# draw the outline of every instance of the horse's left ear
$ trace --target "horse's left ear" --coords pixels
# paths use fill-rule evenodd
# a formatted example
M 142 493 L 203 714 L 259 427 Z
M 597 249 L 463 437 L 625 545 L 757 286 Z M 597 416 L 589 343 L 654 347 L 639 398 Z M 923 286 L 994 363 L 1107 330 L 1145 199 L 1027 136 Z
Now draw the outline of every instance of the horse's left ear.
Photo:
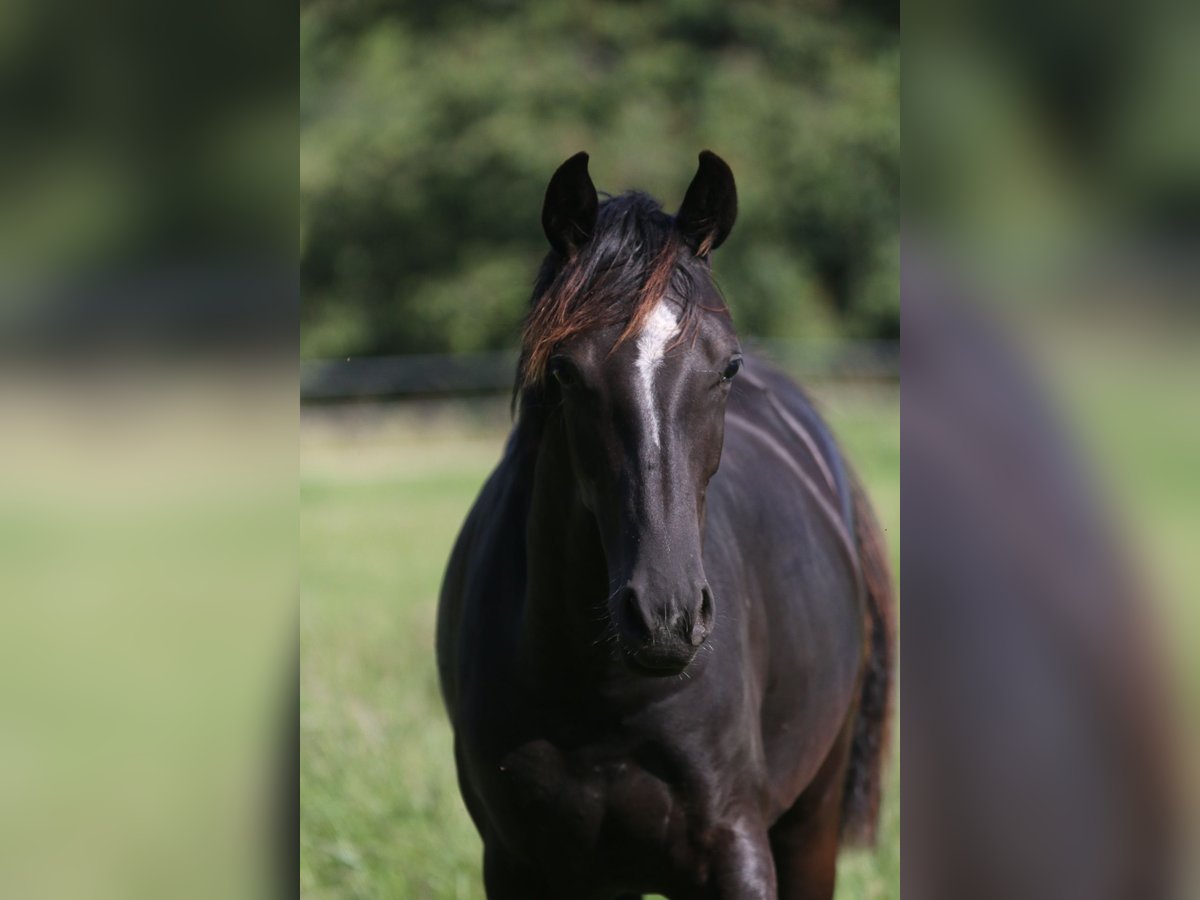
M 737 201 L 735 181 L 731 169 L 720 157 L 706 149 L 699 154 L 699 168 L 690 185 L 676 217 L 676 223 L 685 241 L 697 256 L 705 257 L 723 243 L 731 231 L 737 216 Z
M 554 173 L 546 191 L 542 214 L 543 229 L 551 245 L 564 257 L 570 257 L 591 238 L 598 214 L 598 195 L 588 172 L 588 153 L 579 152 L 564 162 Z

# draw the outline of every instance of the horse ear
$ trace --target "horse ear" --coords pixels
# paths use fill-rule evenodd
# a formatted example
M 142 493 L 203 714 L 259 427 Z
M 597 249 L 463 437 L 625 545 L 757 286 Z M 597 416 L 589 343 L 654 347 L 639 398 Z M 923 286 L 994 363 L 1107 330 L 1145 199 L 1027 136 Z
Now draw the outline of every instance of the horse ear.
M 690 185 L 676 217 L 677 226 L 686 242 L 697 256 L 705 257 L 723 243 L 731 231 L 737 216 L 736 186 L 731 169 L 720 157 L 706 149 L 699 154 L 699 168 Z
M 542 213 L 542 223 L 545 234 L 553 248 L 564 256 L 570 256 L 591 238 L 596 222 L 598 207 L 597 193 L 588 173 L 588 153 L 580 152 L 566 160 L 554 173 L 547 188 Z

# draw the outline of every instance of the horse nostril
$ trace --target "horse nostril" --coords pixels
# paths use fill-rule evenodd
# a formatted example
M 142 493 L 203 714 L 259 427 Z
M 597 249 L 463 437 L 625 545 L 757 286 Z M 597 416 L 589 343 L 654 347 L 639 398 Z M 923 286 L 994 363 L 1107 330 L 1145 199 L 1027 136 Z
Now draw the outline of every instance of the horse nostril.
M 649 639 L 651 630 L 645 614 L 641 607 L 637 591 L 631 586 L 624 589 L 620 603 L 622 624 L 633 638 L 644 641 Z
M 706 584 L 701 591 L 701 602 L 698 616 L 694 620 L 689 636 L 689 640 L 693 646 L 700 646 L 708 636 L 711 630 L 714 606 L 712 592 Z

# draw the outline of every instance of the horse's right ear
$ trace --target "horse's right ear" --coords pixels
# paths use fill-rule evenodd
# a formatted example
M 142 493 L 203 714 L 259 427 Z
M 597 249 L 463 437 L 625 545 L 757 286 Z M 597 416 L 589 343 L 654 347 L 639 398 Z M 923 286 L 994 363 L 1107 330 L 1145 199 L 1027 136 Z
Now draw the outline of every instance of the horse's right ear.
M 542 213 L 543 229 L 552 247 L 564 256 L 570 256 L 590 239 L 594 230 L 598 209 L 597 193 L 588 173 L 588 153 L 580 152 L 565 161 L 554 174 L 547 188 Z

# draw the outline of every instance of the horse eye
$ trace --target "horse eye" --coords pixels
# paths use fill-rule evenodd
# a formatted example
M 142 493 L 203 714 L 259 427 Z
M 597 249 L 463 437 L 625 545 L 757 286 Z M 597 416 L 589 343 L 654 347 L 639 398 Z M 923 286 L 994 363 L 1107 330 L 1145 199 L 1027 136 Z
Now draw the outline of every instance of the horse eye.
M 730 382 L 738 373 L 742 365 L 742 358 L 736 357 L 731 359 L 722 373 L 722 382 Z
M 554 357 L 549 362 L 549 368 L 550 372 L 559 383 L 564 386 L 571 385 L 575 380 L 575 372 L 571 363 L 563 357 Z

